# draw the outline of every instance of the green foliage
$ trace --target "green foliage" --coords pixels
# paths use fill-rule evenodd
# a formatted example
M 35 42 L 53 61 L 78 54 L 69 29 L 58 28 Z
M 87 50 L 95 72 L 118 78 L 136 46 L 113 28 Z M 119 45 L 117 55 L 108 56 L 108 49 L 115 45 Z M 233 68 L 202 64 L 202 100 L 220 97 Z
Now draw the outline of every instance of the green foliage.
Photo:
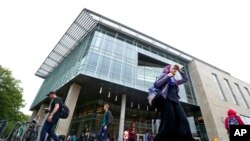
M 24 107 L 24 100 L 22 99 L 22 95 L 23 89 L 19 86 L 20 82 L 20 81 L 15 79 L 12 75 L 12 72 L 9 70 L 5 68 L 3 68 L 0 64 L 0 119 L 6 119 L 8 122 L 8 126 L 5 131 L 5 133 L 9 131 L 12 127 L 15 122 L 24 122 L 28 120 L 29 118 L 30 117 L 24 114 L 20 111 L 20 108 Z

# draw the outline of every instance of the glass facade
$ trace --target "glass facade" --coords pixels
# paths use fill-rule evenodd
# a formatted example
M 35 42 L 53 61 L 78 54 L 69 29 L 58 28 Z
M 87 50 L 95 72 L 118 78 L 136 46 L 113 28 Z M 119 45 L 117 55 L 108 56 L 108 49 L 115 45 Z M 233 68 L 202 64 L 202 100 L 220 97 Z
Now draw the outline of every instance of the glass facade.
M 229 85 L 229 81 L 226 79 L 224 79 L 224 82 L 227 88 L 228 92 L 229 92 L 234 104 L 237 105 L 238 105 L 238 102 L 236 98 L 235 94 L 234 94 L 230 84 Z
M 221 99 L 222 100 L 226 101 L 225 95 L 224 94 L 222 90 L 222 88 L 220 84 L 216 74 L 212 74 L 213 79 L 215 84 L 218 91 L 218 93 Z
M 82 58 L 83 58 L 86 56 L 90 42 L 91 42 L 92 36 L 90 33 L 89 35 L 84 38 L 75 49 L 70 52 L 58 66 L 56 66 L 56 67 L 44 81 L 33 102 L 31 106 L 31 108 L 32 108 L 47 97 L 46 94 L 50 91 L 59 89 L 61 87 L 72 79 L 79 74 L 79 69 Z M 66 47 L 62 46 L 60 48 L 61 50 L 65 50 L 63 49 Z
M 170 64 L 178 64 L 185 67 L 184 68 L 187 73 L 188 71 L 187 67 L 189 63 L 165 51 L 160 50 L 155 47 L 119 33 L 110 29 L 99 26 L 96 30 L 88 34 L 73 51 L 72 50 L 44 81 L 31 107 L 33 107 L 47 97 L 45 94 L 52 90 L 57 90 L 72 79 L 79 74 L 87 75 L 111 82 L 147 92 L 148 89 L 160 74 L 165 65 Z M 180 86 L 179 94 L 181 98 L 180 100 L 191 104 L 197 105 L 192 85 L 190 81 Z M 148 56 L 149 58 L 145 60 L 140 60 L 140 55 Z M 151 60 L 156 60 L 158 63 L 150 63 Z M 175 78 L 179 79 L 181 78 L 178 73 Z M 61 48 L 65 48 L 62 45 Z
M 141 43 L 140 42 L 118 33 L 101 27 L 99 27 L 97 31 L 94 32 L 93 38 L 89 48 L 88 53 L 82 60 L 80 66 L 81 73 L 87 75 L 119 84 L 129 87 L 147 92 L 149 88 L 156 79 L 161 73 L 163 68 L 167 64 L 178 64 L 185 67 L 185 71 L 188 72 L 187 67 L 187 63 L 175 57 L 154 48 Z M 180 86 L 180 93 L 181 101 L 186 102 L 193 104 L 196 104 L 196 102 L 193 91 L 192 86 L 190 82 Z M 145 60 L 140 60 L 140 55 L 144 55 L 150 58 Z M 150 60 L 156 60 L 158 63 L 150 63 Z M 179 79 L 181 78 L 179 74 L 177 74 L 176 78 Z

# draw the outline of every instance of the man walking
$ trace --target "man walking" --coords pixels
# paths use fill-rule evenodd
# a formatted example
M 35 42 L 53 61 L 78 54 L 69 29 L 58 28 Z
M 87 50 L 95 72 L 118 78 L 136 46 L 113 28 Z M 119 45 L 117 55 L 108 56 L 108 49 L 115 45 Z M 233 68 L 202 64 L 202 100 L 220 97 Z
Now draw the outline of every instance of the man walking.
M 107 103 L 105 104 L 104 105 L 104 114 L 102 118 L 101 125 L 101 126 L 98 133 L 98 140 L 101 141 L 108 141 L 109 135 L 109 127 L 111 126 L 113 117 L 112 118 L 112 114 L 109 110 L 109 104 Z
M 53 128 L 57 123 L 59 119 L 59 116 L 60 106 L 61 108 L 60 103 L 60 99 L 57 97 L 55 92 L 53 91 L 52 91 L 46 95 L 52 100 L 52 101 L 50 105 L 50 109 L 47 111 L 49 112 L 47 120 L 45 122 L 41 131 L 40 137 L 40 141 L 45 141 L 46 133 L 48 133 L 51 138 L 55 141 L 60 141 L 59 137 L 56 135 Z

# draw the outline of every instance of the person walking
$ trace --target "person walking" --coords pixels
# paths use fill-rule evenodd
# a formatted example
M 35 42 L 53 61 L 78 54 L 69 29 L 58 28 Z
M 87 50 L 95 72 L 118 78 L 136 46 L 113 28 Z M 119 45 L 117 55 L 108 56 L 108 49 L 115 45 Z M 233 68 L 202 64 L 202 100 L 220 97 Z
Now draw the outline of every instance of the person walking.
M 104 106 L 104 114 L 102 118 L 101 125 L 101 126 L 98 132 L 97 136 L 99 141 L 108 141 L 110 135 L 109 133 L 109 129 L 112 123 L 113 118 L 112 114 L 109 110 L 109 106 L 111 106 L 107 103 L 105 103 Z
M 153 138 L 150 132 L 148 134 L 148 141 L 153 141 Z
M 48 113 L 49 113 L 47 119 L 44 124 L 40 134 L 40 141 L 45 141 L 46 135 L 47 132 L 51 138 L 55 141 L 60 141 L 59 137 L 56 135 L 53 128 L 57 123 L 59 119 L 60 104 L 60 99 L 57 97 L 56 92 L 52 91 L 46 95 L 52 100 L 50 106 L 50 110 L 49 108 Z
M 237 115 L 237 112 L 233 109 L 228 109 L 227 114 L 229 115 L 225 118 L 225 122 L 224 124 L 228 134 L 229 136 L 230 129 L 230 125 L 245 125 L 241 118 L 239 118 L 241 117 Z
M 124 138 L 123 136 L 124 141 L 128 141 L 129 137 L 129 132 L 126 128 L 124 132 Z
M 82 141 L 89 141 L 90 139 L 90 131 L 88 127 L 87 127 L 82 134 L 81 139 L 82 137 Z
M 161 113 L 161 121 L 157 136 L 154 139 L 154 141 L 194 141 L 194 138 L 192 136 L 189 124 L 184 111 L 179 100 L 180 98 L 178 94 L 179 90 L 179 85 L 186 83 L 188 79 L 185 73 L 180 69 L 178 65 L 167 65 L 163 70 L 162 74 L 160 75 L 158 80 L 155 81 L 154 86 L 154 87 L 159 89 L 162 97 L 162 101 L 160 105 L 159 106 L 159 110 Z M 177 80 L 176 81 L 175 76 L 178 71 L 182 77 L 182 79 L 181 80 Z
M 148 129 L 147 131 L 146 129 L 145 137 L 145 141 L 148 141 L 149 135 Z
M 136 127 L 134 122 L 133 122 L 129 131 L 129 137 L 128 141 L 136 141 L 136 136 L 137 138 L 136 134 L 137 134 L 136 130 L 135 126 Z
M 70 140 L 71 141 L 77 141 L 77 138 L 75 134 L 74 133 Z

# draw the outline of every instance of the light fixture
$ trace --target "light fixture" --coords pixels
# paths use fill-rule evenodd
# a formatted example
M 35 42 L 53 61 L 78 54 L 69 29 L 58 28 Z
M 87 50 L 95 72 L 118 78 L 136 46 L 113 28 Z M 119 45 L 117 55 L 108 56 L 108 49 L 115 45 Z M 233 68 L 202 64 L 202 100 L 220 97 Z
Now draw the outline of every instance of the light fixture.
M 140 104 L 138 104 L 138 109 L 140 109 Z
M 116 94 L 115 101 L 117 101 L 117 96 Z
M 111 95 L 110 91 L 109 90 L 108 97 L 109 99 Z
M 101 86 L 99 92 L 101 95 L 102 91 L 102 87 Z
M 131 102 L 131 108 L 133 108 L 133 102 Z

